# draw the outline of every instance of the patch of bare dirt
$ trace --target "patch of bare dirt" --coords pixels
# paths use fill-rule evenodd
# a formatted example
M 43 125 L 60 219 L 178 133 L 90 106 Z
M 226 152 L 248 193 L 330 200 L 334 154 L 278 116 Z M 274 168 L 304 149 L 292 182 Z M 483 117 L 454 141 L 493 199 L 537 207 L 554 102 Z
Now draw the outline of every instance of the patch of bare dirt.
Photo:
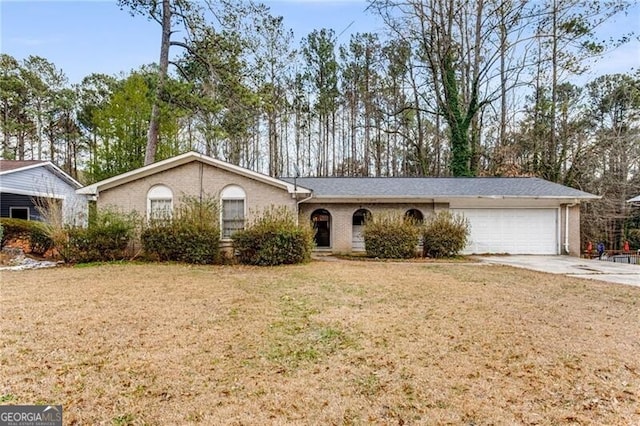
M 180 265 L 114 265 L 1 273 L 0 298 L 0 401 L 5 404 L 62 403 L 66 424 L 427 424 L 631 425 L 640 423 L 640 288 L 612 285 L 498 266 L 479 265 L 354 262 L 315 262 L 301 266 L 258 268 L 232 266 L 195 267 Z

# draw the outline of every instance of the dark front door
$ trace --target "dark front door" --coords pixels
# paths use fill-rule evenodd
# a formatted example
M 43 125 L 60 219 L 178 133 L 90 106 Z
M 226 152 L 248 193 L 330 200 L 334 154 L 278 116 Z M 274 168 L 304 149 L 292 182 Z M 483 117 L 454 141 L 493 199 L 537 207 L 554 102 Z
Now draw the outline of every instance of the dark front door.
M 327 210 L 321 209 L 313 212 L 311 218 L 315 231 L 315 242 L 317 247 L 322 248 L 326 248 L 330 247 L 330 240 L 331 216 Z

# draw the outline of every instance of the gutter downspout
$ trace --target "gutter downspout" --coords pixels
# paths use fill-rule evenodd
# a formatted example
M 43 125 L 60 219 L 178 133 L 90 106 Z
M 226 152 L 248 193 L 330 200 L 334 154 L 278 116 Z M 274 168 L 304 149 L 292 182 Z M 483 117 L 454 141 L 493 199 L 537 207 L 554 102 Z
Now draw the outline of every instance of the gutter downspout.
M 303 199 L 296 202 L 296 219 L 298 225 L 299 223 L 299 206 L 300 204 L 313 198 L 313 192 L 311 192 L 311 194 L 307 197 Z
M 565 236 L 564 249 L 567 256 L 570 252 L 569 251 L 569 210 L 571 207 L 575 207 L 578 203 L 573 203 L 571 204 L 567 204 L 565 207 Z

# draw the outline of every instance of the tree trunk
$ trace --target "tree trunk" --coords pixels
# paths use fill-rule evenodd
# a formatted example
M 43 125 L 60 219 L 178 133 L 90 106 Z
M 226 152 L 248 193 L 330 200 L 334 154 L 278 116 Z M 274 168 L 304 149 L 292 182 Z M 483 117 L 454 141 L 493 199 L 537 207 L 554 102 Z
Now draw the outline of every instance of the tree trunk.
M 160 122 L 160 104 L 168 71 L 169 53 L 171 30 L 171 17 L 170 0 L 162 0 L 163 17 L 162 18 L 162 26 L 161 47 L 156 94 L 152 108 L 151 116 L 147 136 L 147 141 L 144 165 L 152 164 L 155 160 L 158 142 L 158 138 Z

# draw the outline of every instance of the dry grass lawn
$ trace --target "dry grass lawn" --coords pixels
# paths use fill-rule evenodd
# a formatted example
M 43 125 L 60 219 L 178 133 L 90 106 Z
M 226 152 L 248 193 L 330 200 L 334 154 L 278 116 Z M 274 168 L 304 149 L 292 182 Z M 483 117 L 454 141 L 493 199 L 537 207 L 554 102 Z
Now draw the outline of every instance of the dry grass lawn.
M 181 265 L 112 265 L 1 273 L 0 302 L 0 404 L 56 403 L 64 405 L 65 424 L 126 424 L 177 425 L 198 423 L 209 425 L 288 424 L 473 425 L 640 424 L 640 289 L 488 265 L 385 263 L 342 261 L 272 268 L 226 266 L 196 267 Z

